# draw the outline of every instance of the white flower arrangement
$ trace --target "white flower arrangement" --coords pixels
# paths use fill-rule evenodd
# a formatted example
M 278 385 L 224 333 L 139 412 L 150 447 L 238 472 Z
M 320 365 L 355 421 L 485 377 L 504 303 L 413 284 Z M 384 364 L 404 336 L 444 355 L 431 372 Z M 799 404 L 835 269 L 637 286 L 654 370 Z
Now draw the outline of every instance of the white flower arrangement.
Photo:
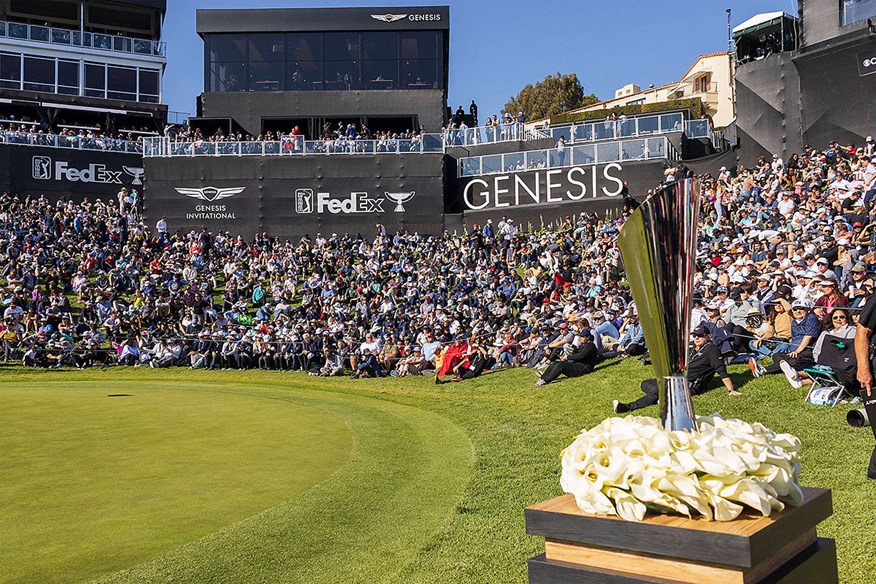
M 746 506 L 768 517 L 772 511 L 781 511 L 785 505 L 799 506 L 804 500 L 798 478 L 800 471 L 800 440 L 791 434 L 778 434 L 758 423 L 752 424 L 736 419 L 725 419 L 718 415 L 698 417 L 698 432 L 666 431 L 659 419 L 635 416 L 609 418 L 590 430 L 584 430 L 562 454 L 561 486 L 565 492 L 574 495 L 578 507 L 587 513 L 617 515 L 624 519 L 641 521 L 648 509 L 663 513 L 673 511 L 689 517 L 695 512 L 709 520 L 728 521 L 737 518 Z

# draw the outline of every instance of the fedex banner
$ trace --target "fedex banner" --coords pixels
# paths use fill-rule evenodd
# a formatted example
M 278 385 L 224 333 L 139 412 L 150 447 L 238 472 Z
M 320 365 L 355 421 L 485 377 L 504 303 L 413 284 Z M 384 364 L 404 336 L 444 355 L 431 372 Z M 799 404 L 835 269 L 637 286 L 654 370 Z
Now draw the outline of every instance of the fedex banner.
M 0 190 L 24 196 L 45 196 L 52 199 L 58 199 L 63 196 L 70 200 L 81 200 L 86 197 L 91 199 L 114 200 L 121 187 L 143 189 L 144 170 L 141 156 L 137 154 L 109 152 L 98 150 L 77 150 L 8 144 L 0 146 Z
M 373 235 L 378 222 L 390 232 L 398 230 L 438 233 L 444 230 L 445 159 L 443 154 L 381 155 L 358 156 L 246 157 L 145 158 L 147 179 L 144 199 L 146 219 L 153 224 L 164 216 L 171 231 L 207 228 L 248 236 L 263 232 L 289 238 L 326 233 Z

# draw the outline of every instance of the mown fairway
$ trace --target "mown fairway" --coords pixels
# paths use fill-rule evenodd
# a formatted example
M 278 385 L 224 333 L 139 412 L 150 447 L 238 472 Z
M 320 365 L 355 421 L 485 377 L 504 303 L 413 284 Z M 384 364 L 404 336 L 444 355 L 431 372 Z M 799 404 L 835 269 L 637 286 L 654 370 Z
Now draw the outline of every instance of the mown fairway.
M 559 494 L 559 452 L 580 430 L 610 415 L 611 398 L 633 399 L 649 370 L 634 362 L 604 365 L 589 377 L 533 388 L 534 372 L 519 370 L 497 372 L 471 382 L 434 386 L 428 378 L 369 380 L 323 379 L 282 372 L 192 372 L 188 370 L 111 369 L 103 371 L 27 371 L 9 366 L 0 374 L 0 582 L 524 582 L 527 558 L 542 551 L 540 540 L 525 535 L 523 508 Z M 791 390 L 782 377 L 754 380 L 738 366 L 734 378 L 746 396 L 730 400 L 720 389 L 694 399 L 697 411 L 760 421 L 778 431 L 794 432 L 804 441 L 804 484 L 833 488 L 835 514 L 822 526 L 821 535 L 837 538 L 842 581 L 876 582 L 869 556 L 876 534 L 871 521 L 876 486 L 864 479 L 873 437 L 869 430 L 847 428 L 844 419 L 848 407 L 820 408 L 803 404 L 801 390 Z

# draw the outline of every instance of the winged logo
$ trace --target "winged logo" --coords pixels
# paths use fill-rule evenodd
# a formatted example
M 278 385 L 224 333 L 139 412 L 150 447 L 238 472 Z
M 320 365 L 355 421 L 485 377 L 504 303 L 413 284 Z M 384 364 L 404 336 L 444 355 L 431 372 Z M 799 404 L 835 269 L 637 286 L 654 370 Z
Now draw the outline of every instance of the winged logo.
M 174 188 L 177 192 L 186 196 L 210 202 L 231 197 L 244 191 L 246 187 L 242 187 L 220 188 L 210 186 L 201 188 Z
M 382 14 L 384 15 L 376 14 L 369 15 L 376 20 L 383 21 L 389 23 L 395 22 L 403 19 L 407 17 L 407 14 Z

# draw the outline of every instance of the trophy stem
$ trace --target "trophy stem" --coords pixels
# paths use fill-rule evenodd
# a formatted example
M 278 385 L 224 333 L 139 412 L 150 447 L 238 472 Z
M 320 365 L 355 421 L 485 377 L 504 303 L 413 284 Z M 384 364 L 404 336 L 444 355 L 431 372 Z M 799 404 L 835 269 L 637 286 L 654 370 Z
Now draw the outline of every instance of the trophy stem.
M 697 431 L 697 426 L 687 376 L 667 376 L 661 378 L 658 386 L 659 392 L 660 416 L 666 430 L 673 431 L 683 430 L 688 431 Z

